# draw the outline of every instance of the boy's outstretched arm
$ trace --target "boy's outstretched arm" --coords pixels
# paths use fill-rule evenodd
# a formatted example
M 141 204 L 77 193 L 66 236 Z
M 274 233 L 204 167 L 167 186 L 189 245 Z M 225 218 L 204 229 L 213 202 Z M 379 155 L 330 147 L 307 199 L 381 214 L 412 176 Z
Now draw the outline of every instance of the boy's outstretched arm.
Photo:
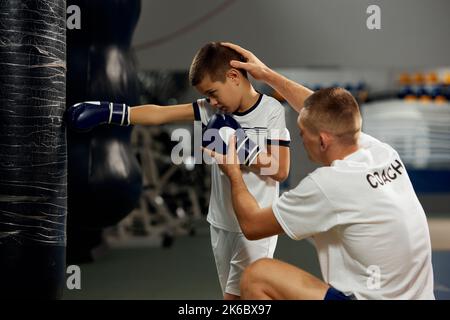
M 237 45 L 223 41 L 221 44 L 230 48 L 236 51 L 248 60 L 244 62 L 233 60 L 230 63 L 232 67 L 245 70 L 257 80 L 265 82 L 283 96 L 292 107 L 299 113 L 303 107 L 304 102 L 313 92 L 313 91 L 281 75 L 268 67 L 251 52 Z
M 182 104 L 178 105 L 166 106 L 153 105 L 153 104 L 137 106 L 130 108 L 130 124 L 151 125 L 158 125 L 175 122 L 186 121 L 194 121 L 194 113 L 192 103 L 188 104 Z
M 72 105 L 66 110 L 65 119 L 69 126 L 76 130 L 86 131 L 103 124 L 113 124 L 123 126 L 127 126 L 131 124 L 152 125 L 157 125 L 174 122 L 194 120 L 194 112 L 192 104 L 185 104 L 169 106 L 147 105 L 137 106 L 132 108 L 126 104 L 101 101 L 87 101 Z

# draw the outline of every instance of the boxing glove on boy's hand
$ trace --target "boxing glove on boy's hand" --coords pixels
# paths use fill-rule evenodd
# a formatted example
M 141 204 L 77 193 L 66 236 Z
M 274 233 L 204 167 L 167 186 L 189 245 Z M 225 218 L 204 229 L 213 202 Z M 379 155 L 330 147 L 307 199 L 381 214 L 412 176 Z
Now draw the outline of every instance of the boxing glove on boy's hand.
M 219 113 L 214 114 L 208 123 L 203 136 L 203 147 L 225 155 L 227 151 L 227 145 L 232 134 L 236 134 L 236 148 L 238 157 L 240 163 L 249 166 L 255 161 L 261 150 L 258 145 L 251 140 L 245 133 L 240 125 L 231 115 Z
M 130 114 L 128 105 L 110 102 L 92 101 L 88 101 L 75 104 L 69 107 L 66 112 L 66 120 L 69 126 L 77 130 L 86 131 L 103 124 L 114 124 L 123 126 L 127 126 L 131 123 L 129 118 Z

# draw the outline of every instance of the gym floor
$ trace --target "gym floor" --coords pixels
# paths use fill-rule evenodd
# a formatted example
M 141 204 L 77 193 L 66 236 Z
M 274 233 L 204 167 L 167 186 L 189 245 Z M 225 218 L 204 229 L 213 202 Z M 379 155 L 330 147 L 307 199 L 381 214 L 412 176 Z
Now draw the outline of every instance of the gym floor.
M 208 299 L 217 300 L 222 299 L 210 244 L 208 223 L 204 222 L 199 225 L 194 236 L 181 236 L 176 238 L 172 246 L 168 248 L 157 247 L 117 248 L 107 250 L 103 256 L 93 263 L 80 265 L 81 271 L 81 290 L 65 290 L 64 295 L 65 300 L 84 299 L 89 300 L 93 299 L 146 300 L 201 300 Z M 450 230 L 450 220 L 443 215 L 430 218 L 429 222 L 433 248 L 433 262 L 435 278 L 435 293 L 437 299 L 450 299 L 450 235 L 444 230 Z M 320 277 L 320 270 L 314 248 L 308 241 L 293 241 L 284 235 L 279 237 L 275 257 L 294 264 L 315 275 Z
M 156 247 L 124 248 L 108 250 L 102 257 L 93 263 L 80 265 L 81 271 L 81 290 L 65 290 L 64 299 L 184 299 L 188 300 L 197 299 L 222 299 L 221 292 L 216 272 L 216 268 L 210 245 L 209 230 L 209 225 L 205 222 L 198 227 L 195 236 L 181 236 L 176 238 L 172 246 L 168 248 Z M 305 241 L 294 242 L 286 236 L 280 236 L 275 256 L 280 259 L 300 266 L 317 276 L 320 275 L 319 265 L 313 248 L 309 242 Z

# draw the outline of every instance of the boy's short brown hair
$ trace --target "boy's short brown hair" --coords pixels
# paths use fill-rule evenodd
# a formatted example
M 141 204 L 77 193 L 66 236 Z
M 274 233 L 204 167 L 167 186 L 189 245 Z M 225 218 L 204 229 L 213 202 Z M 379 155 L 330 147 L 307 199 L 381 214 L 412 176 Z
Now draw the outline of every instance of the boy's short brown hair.
M 310 96 L 305 101 L 304 106 L 301 112 L 301 120 L 304 125 L 315 133 L 322 131 L 330 133 L 340 139 L 342 143 L 349 144 L 356 144 L 361 130 L 362 120 L 358 104 L 353 96 L 346 90 L 342 88 L 325 88 L 317 91 Z
M 229 63 L 232 60 L 246 61 L 244 57 L 232 49 L 221 45 L 219 42 L 209 42 L 200 49 L 195 55 L 190 67 L 189 76 L 189 81 L 192 86 L 196 86 L 208 75 L 212 81 L 219 81 L 224 82 L 227 71 L 232 68 Z M 245 70 L 239 69 L 246 79 L 247 78 L 247 74 Z

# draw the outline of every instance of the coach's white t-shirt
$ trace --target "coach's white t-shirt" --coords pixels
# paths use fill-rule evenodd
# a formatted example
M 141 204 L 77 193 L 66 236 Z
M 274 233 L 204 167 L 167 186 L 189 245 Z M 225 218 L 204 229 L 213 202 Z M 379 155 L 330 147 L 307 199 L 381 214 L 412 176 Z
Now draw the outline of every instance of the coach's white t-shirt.
M 285 118 L 284 107 L 275 99 L 266 95 L 260 94 L 258 101 L 249 109 L 243 113 L 236 112 L 232 115 L 240 124 L 249 138 L 259 145 L 264 151 L 267 144 L 278 144 L 282 146 L 289 146 L 290 138 L 285 122 Z M 211 184 L 211 194 L 207 219 L 209 223 L 218 228 L 233 232 L 241 232 L 241 230 L 233 209 L 231 195 L 231 187 L 227 176 L 223 174 L 217 164 L 213 162 L 211 170 L 212 177 Z M 271 206 L 273 201 L 279 196 L 279 183 L 267 176 L 258 175 L 252 172 L 243 171 L 243 178 L 249 190 L 261 207 L 266 207 Z M 205 127 L 213 114 L 217 112 L 217 108 L 212 107 L 205 99 L 200 99 L 193 103 L 195 119 L 200 120 Z
M 434 299 L 430 237 L 425 213 L 417 198 L 405 168 L 398 154 L 392 147 L 362 133 L 359 141 L 360 149 L 342 160 L 336 160 L 330 166 L 319 168 L 302 180 L 297 187 L 283 194 L 272 206 L 276 218 L 288 236 L 297 240 L 312 236 L 318 253 L 323 278 L 330 285 L 347 294 L 353 293 L 359 299 Z

